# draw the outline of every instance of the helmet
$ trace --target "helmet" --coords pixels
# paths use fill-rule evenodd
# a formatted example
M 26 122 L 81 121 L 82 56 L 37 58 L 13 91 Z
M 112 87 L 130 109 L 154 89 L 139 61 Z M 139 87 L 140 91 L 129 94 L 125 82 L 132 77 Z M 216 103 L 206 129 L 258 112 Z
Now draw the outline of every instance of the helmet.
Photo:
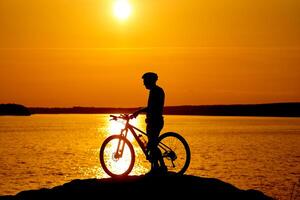
M 141 77 L 145 80 L 149 80 L 156 81 L 158 80 L 158 75 L 156 73 L 152 72 L 148 72 L 146 73 Z

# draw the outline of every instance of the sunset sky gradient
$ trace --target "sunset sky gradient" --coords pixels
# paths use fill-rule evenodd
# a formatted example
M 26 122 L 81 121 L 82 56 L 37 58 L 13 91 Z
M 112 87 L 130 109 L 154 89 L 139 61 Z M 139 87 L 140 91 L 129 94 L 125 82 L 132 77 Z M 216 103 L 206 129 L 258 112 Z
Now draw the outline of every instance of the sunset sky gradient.
M 18 103 L 30 106 L 64 107 L 69 106 L 112 106 L 123 107 L 142 106 L 146 104 L 148 93 L 143 86 L 141 76 L 145 71 L 156 71 L 159 76 L 158 84 L 164 88 L 166 93 L 166 105 L 259 103 L 300 101 L 300 0 L 294 0 L 215 0 L 205 1 L 187 0 L 183 1 L 165 0 L 128 0 L 132 7 L 131 15 L 125 20 L 118 20 L 113 13 L 114 0 L 9 0 L 0 2 L 0 103 Z

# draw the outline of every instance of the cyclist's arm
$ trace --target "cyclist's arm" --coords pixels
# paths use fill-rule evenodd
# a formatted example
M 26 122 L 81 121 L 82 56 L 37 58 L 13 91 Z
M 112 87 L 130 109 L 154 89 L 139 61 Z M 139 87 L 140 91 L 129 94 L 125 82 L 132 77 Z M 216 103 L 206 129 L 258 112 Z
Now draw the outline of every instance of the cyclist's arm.
M 136 117 L 141 113 L 146 113 L 148 109 L 147 107 L 143 108 L 142 108 L 138 110 L 133 113 L 133 116 Z

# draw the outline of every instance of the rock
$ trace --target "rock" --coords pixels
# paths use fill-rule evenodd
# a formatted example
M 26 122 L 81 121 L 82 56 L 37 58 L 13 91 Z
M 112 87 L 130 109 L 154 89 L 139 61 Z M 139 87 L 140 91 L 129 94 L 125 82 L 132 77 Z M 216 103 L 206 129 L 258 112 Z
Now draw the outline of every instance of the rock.
M 24 200 L 43 199 L 101 199 L 110 198 L 114 199 L 118 198 L 127 199 L 161 199 L 165 198 L 170 200 L 175 199 L 191 199 L 212 200 L 216 199 L 237 200 L 271 200 L 272 198 L 265 195 L 262 192 L 254 190 L 241 190 L 232 185 L 217 179 L 211 178 L 203 178 L 190 175 L 172 175 L 150 176 L 143 175 L 139 176 L 130 176 L 119 178 L 114 178 L 75 180 L 60 186 L 57 186 L 51 189 L 44 189 L 23 191 L 13 196 L 2 196 L 0 199 L 6 199 L 11 200 L 20 199 Z

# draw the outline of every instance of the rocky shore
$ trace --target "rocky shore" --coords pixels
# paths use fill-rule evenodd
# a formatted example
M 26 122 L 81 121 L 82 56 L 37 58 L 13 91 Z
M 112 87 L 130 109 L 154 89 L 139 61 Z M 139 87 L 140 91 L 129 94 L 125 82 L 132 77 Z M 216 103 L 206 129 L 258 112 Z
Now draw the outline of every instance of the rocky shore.
M 46 199 L 105 199 L 109 198 L 116 199 L 154 199 L 191 199 L 212 200 L 216 199 L 237 200 L 269 200 L 273 199 L 259 191 L 250 189 L 251 190 L 242 190 L 230 184 L 214 178 L 205 178 L 188 175 L 172 175 L 153 176 L 148 176 L 144 175 L 138 176 L 130 176 L 119 178 L 114 178 L 75 180 L 50 189 L 43 188 L 38 190 L 33 190 L 23 191 L 13 196 L 1 196 L 0 199 L 14 200 L 19 199 L 25 200 Z

